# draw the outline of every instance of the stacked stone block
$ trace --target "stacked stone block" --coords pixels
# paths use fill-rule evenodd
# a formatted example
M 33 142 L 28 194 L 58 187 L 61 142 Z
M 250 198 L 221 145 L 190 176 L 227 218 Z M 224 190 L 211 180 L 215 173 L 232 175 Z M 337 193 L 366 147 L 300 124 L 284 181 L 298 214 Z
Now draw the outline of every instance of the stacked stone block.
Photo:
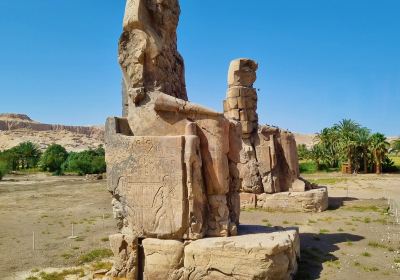
M 257 63 L 249 59 L 239 59 L 231 62 L 228 75 L 228 83 L 229 87 L 227 93 L 226 99 L 224 102 L 224 113 L 227 118 L 236 121 L 240 121 L 242 128 L 242 138 L 249 138 L 253 132 L 257 131 L 258 126 L 257 103 L 257 93 L 253 85 L 256 79 L 256 71 L 258 67 Z
M 231 167 L 230 180 L 231 190 L 240 190 L 241 205 L 245 207 L 250 206 L 254 207 L 258 206 L 282 209 L 276 206 L 280 203 L 274 203 L 278 198 L 278 194 L 292 192 L 300 194 L 279 196 L 287 204 L 295 204 L 295 209 L 303 209 L 302 205 L 308 204 L 305 208 L 314 211 L 322 211 L 327 208 L 327 189 L 319 189 L 300 177 L 296 142 L 294 136 L 291 132 L 282 130 L 277 127 L 258 124 L 257 105 L 257 93 L 253 85 L 256 79 L 257 62 L 249 59 L 241 58 L 231 62 L 228 74 L 228 88 L 226 98 L 224 102 L 224 116 L 231 121 L 231 132 L 239 133 L 240 143 L 231 142 L 231 150 L 228 155 Z M 302 203 L 303 199 L 296 200 L 297 197 L 316 197 L 316 199 L 309 199 L 309 203 Z M 315 193 L 322 194 L 318 196 L 312 195 Z M 273 198 L 267 196 L 277 194 Z M 288 200 L 292 197 L 296 199 Z M 303 195 L 307 191 L 311 191 Z

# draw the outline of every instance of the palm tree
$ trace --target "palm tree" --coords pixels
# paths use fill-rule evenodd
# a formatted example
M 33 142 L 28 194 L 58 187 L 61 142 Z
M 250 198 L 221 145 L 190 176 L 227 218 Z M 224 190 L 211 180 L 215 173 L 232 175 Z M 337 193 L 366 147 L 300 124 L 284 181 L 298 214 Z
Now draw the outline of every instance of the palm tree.
M 315 137 L 315 141 L 319 144 L 322 151 L 323 161 L 330 167 L 337 167 L 340 159 L 340 157 L 338 145 L 338 134 L 336 129 L 332 128 L 325 128 Z
M 309 155 L 310 159 L 314 161 L 318 170 L 320 170 L 321 162 L 323 161 L 324 155 L 324 150 L 321 144 L 319 143 L 318 143 L 311 148 Z
M 350 170 L 353 170 L 355 152 L 357 145 L 356 139 L 358 130 L 360 129 L 360 125 L 354 121 L 349 119 L 344 119 L 338 123 L 334 125 L 334 129 L 336 129 L 338 133 L 339 137 L 339 142 L 338 144 L 344 156 L 347 160 L 349 165 Z
M 381 174 L 382 172 L 382 163 L 385 157 L 388 152 L 390 145 L 387 141 L 386 137 L 382 134 L 380 133 L 376 133 L 371 136 L 370 149 L 374 157 L 376 174 Z
M 364 172 L 364 173 L 368 173 L 368 159 L 370 155 L 369 151 L 370 139 L 370 130 L 367 128 L 363 127 L 358 130 L 357 135 L 356 141 L 357 143 L 359 154 L 363 162 Z
M 24 142 L 20 144 L 16 147 L 15 146 L 17 155 L 18 154 L 20 162 L 20 165 L 22 169 L 26 169 L 31 168 L 36 166 L 40 158 L 41 154 L 41 152 L 36 144 L 33 143 L 28 141 L 29 142 Z

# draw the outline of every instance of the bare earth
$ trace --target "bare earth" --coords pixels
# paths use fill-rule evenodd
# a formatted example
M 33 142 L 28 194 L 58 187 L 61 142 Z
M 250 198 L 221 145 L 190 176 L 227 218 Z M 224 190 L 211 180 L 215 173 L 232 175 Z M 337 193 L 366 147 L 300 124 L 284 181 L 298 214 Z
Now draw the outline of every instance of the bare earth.
M 28 270 L 35 268 L 71 266 L 77 263 L 77 256 L 96 248 L 108 248 L 108 242 L 105 238 L 115 231 L 115 224 L 112 216 L 111 201 L 105 187 L 105 181 L 86 181 L 81 177 L 52 177 L 42 174 L 30 176 L 11 176 L 0 182 L 0 278 L 12 275 L 15 271 Z M 75 223 L 74 230 L 79 239 L 68 239 L 71 234 L 71 223 Z M 35 234 L 35 251 L 32 250 L 33 231 Z
M 298 227 L 301 235 L 302 257 L 298 279 L 400 279 L 400 225 L 393 224 L 393 218 L 386 214 L 387 201 L 379 198 L 386 196 L 400 200 L 400 175 L 368 175 L 346 176 L 336 173 L 311 175 L 306 177 L 328 187 L 330 194 L 330 210 L 323 213 L 280 213 L 249 210 L 243 211 L 241 216 L 242 232 L 248 229 L 263 231 L 278 230 L 282 227 Z M 108 248 L 107 236 L 117 229 L 111 213 L 110 196 L 106 190 L 105 181 L 86 181 L 81 177 L 53 177 L 42 174 L 25 176 L 10 176 L 0 183 L 0 279 L 25 279 L 30 275 L 35 275 L 44 268 L 53 267 L 68 267 L 76 265 L 80 256 L 94 249 Z M 72 222 L 78 239 L 70 239 Z M 35 234 L 35 251 L 32 250 L 33 231 Z

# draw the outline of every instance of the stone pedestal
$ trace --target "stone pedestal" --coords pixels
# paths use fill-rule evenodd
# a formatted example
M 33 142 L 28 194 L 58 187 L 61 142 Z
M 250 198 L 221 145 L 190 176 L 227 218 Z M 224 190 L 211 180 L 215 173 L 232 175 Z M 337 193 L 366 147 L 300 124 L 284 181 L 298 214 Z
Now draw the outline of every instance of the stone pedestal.
M 309 190 L 302 192 L 283 192 L 272 194 L 267 194 L 255 195 L 256 202 L 255 203 L 252 196 L 249 200 L 249 194 L 241 194 L 241 198 L 243 197 L 245 199 L 241 199 L 241 205 L 242 208 L 262 208 L 269 211 L 294 212 L 320 212 L 325 211 L 328 207 L 328 190 L 324 187 L 315 189 Z
M 138 271 L 135 275 L 130 275 L 129 279 L 162 280 L 198 280 L 202 279 L 209 280 L 229 280 L 233 279 L 240 280 L 260 279 L 283 280 L 293 279 L 298 267 L 298 260 L 300 256 L 300 242 L 297 230 L 291 229 L 282 231 L 269 233 L 250 234 L 231 237 L 224 237 L 206 238 L 189 242 L 148 238 L 143 240 L 142 245 L 135 247 L 143 251 L 135 253 L 140 259 L 136 263 L 140 266 L 130 271 Z
M 299 236 L 296 230 L 288 230 L 279 232 L 254 234 L 223 238 L 211 238 L 198 240 L 191 243 L 185 247 L 185 252 L 184 271 L 191 271 L 195 274 L 204 275 L 202 279 L 272 279 L 276 280 L 285 279 L 292 279 L 297 270 L 297 260 L 300 255 L 300 245 Z M 201 279 L 193 277 L 182 277 L 181 280 L 194 279 Z

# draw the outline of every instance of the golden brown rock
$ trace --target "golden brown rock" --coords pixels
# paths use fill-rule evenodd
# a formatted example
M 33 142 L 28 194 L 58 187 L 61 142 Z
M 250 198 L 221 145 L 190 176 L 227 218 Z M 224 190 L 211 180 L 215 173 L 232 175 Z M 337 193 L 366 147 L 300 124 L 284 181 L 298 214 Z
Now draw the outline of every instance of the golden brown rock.
M 176 32 L 180 12 L 178 0 L 128 0 L 119 47 L 119 60 L 123 74 L 123 118 L 109 118 L 106 125 L 106 153 L 108 188 L 113 197 L 112 204 L 121 234 L 110 237 L 111 245 L 117 260 L 110 276 L 143 279 L 251 279 L 255 278 L 288 279 L 296 269 L 298 237 L 296 232 L 269 235 L 231 238 L 232 234 L 237 236 L 240 214 L 240 191 L 252 192 L 253 202 L 257 203 L 256 194 L 265 192 L 264 180 L 272 176 L 272 183 L 267 191 L 273 192 L 278 191 L 294 182 L 297 190 L 302 188 L 296 180 L 296 155 L 292 150 L 295 144 L 289 134 L 282 134 L 280 130 L 258 133 L 257 93 L 253 86 L 256 79 L 257 63 L 249 59 L 240 59 L 232 62 L 228 76 L 229 87 L 224 105 L 224 115 L 188 101 L 185 88 L 183 60 L 177 51 Z M 205 236 L 218 238 L 204 240 Z
M 120 39 L 119 48 L 119 60 L 122 70 L 128 96 L 135 99 L 142 91 L 146 92 L 158 90 L 181 99 L 187 100 L 186 89 L 184 75 L 184 62 L 177 50 L 176 37 L 176 29 L 178 24 L 180 11 L 178 0 L 128 0 L 126 4 L 126 8 L 123 26 L 123 32 Z
M 192 272 L 192 276 L 200 273 L 201 277 L 189 277 L 175 278 L 184 280 L 189 279 L 237 279 L 241 280 L 260 279 L 288 280 L 293 278 L 297 270 L 297 260 L 300 255 L 300 242 L 297 230 L 287 230 L 284 231 L 266 234 L 255 234 L 224 238 L 208 238 L 195 241 L 185 247 L 184 270 Z
M 178 241 L 174 240 L 164 240 L 148 238 L 142 242 L 144 253 L 144 269 L 143 280 L 164 280 L 168 278 L 168 276 L 176 270 L 179 270 L 184 264 L 184 246 L 183 242 Z
M 251 87 L 256 80 L 256 72 L 258 68 L 258 64 L 254 61 L 249 59 L 238 59 L 232 61 L 229 68 L 228 77 L 228 84 L 230 87 L 234 86 L 238 86 Z
M 114 265 L 112 269 L 108 274 L 113 277 L 125 277 L 129 280 L 137 280 L 138 270 L 137 266 L 138 264 L 138 241 L 136 236 L 120 234 L 116 234 L 109 236 L 110 244 L 111 249 L 114 255 Z
M 240 187 L 241 191 L 258 194 L 263 193 L 274 193 L 291 190 L 296 191 L 307 191 L 307 183 L 302 184 L 303 181 L 299 180 L 299 170 L 296 141 L 292 133 L 281 130 L 278 128 L 265 125 L 260 127 L 258 124 L 257 105 L 257 92 L 253 87 L 256 77 L 257 63 L 249 59 L 238 59 L 231 62 L 228 74 L 228 88 L 225 102 L 224 103 L 224 115 L 233 122 L 240 122 L 241 130 L 241 144 L 234 142 L 231 143 L 232 148 L 228 155 L 230 159 L 237 163 L 237 169 L 239 173 Z M 231 136 L 239 133 L 231 126 Z M 235 151 L 241 146 L 239 154 Z

